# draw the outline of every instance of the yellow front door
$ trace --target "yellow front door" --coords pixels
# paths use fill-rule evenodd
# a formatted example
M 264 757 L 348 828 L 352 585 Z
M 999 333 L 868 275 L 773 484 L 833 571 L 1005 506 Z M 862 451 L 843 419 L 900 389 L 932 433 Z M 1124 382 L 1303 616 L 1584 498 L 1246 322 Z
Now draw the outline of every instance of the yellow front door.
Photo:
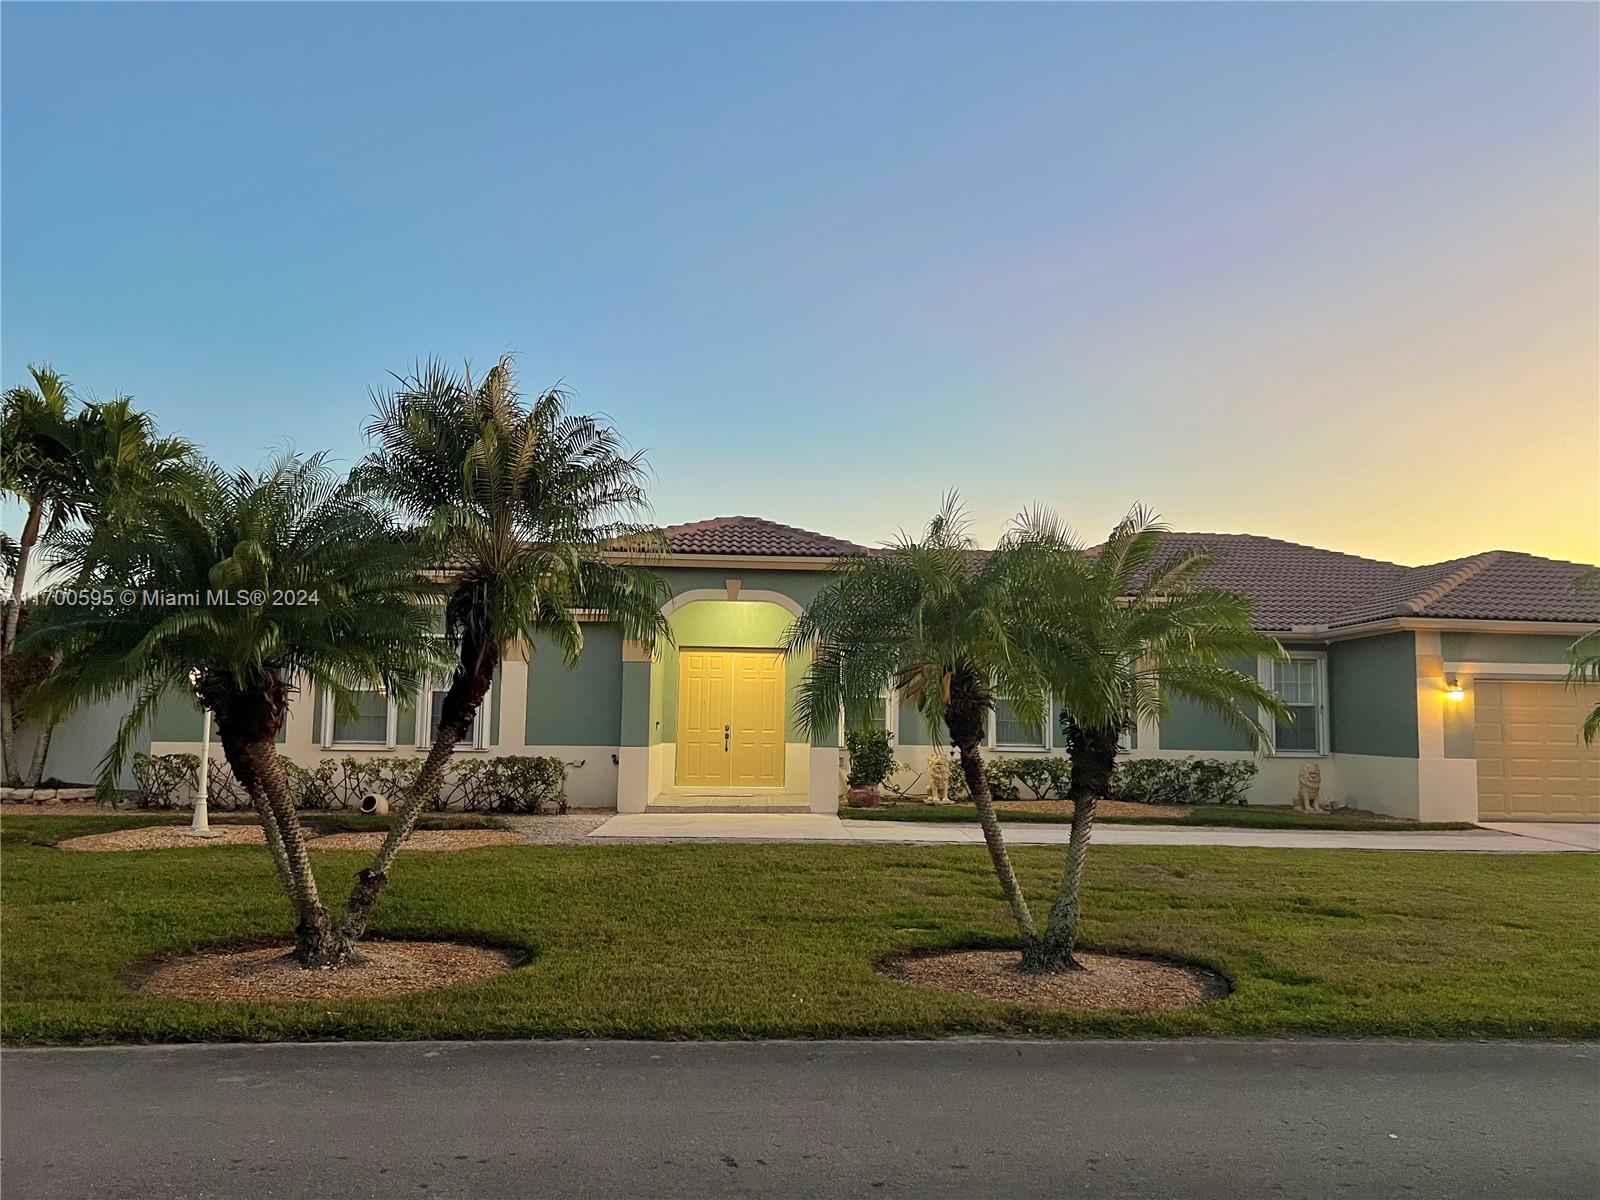
M 781 787 L 784 779 L 784 669 L 782 653 L 773 651 L 683 649 L 680 654 L 680 693 L 676 783 L 681 787 Z
M 729 651 L 685 650 L 680 653 L 680 688 L 677 783 L 689 786 L 728 786 L 730 768 L 732 655 Z
M 782 653 L 761 651 L 741 651 L 733 657 L 733 720 L 731 754 L 732 785 L 740 787 L 778 787 L 784 781 L 784 674 Z

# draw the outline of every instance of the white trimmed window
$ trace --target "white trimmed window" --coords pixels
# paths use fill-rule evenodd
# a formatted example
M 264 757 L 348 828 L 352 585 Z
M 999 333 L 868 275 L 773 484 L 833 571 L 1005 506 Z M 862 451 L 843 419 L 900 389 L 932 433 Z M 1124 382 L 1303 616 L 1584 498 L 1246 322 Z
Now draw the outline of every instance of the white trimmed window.
M 355 691 L 355 711 L 349 715 L 338 712 L 332 696 L 324 696 L 323 746 L 334 748 L 388 749 L 394 747 L 397 715 L 393 699 L 382 686 L 373 686 Z
M 1019 719 L 1010 705 L 997 697 L 990 715 L 990 745 L 997 750 L 1041 751 L 1050 749 L 1050 732 L 1048 719 L 1040 726 L 1026 726 Z M 1047 715 L 1051 707 L 1047 700 L 1045 707 Z
M 866 728 L 887 731 L 891 741 L 897 741 L 898 725 L 898 701 L 895 693 L 887 685 L 877 697 L 863 705 L 854 707 L 846 714 L 843 728 L 848 731 Z
M 419 710 L 417 715 L 416 744 L 419 749 L 431 748 L 437 729 L 442 705 L 450 683 L 449 678 L 426 680 L 419 694 Z M 492 691 L 480 706 L 469 729 L 467 737 L 458 743 L 459 750 L 484 750 L 488 747 L 487 730 L 492 704 Z
M 1326 655 L 1319 653 L 1294 653 L 1285 660 L 1262 659 L 1260 678 L 1290 709 L 1290 719 L 1275 718 L 1271 721 L 1273 753 L 1279 756 L 1322 756 L 1327 754 L 1328 734 Z

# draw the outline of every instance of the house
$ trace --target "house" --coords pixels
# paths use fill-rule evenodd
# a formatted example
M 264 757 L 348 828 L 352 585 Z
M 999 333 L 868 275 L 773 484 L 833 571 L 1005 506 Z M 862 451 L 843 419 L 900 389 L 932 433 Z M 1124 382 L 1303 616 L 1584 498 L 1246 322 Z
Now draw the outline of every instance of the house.
M 1255 803 L 1287 803 L 1306 760 L 1320 764 L 1324 799 L 1421 820 L 1600 819 L 1600 753 L 1583 745 L 1578 728 L 1597 695 L 1564 685 L 1566 648 L 1600 621 L 1600 592 L 1574 590 L 1581 566 L 1503 550 L 1422 567 L 1407 567 L 1253 535 L 1172 533 L 1164 539 L 1173 552 L 1205 548 L 1220 560 L 1208 582 L 1243 593 L 1252 601 L 1259 628 L 1280 638 L 1289 660 L 1245 664 L 1284 697 L 1297 719 L 1278 726 L 1249 798 Z M 522 647 L 507 657 L 464 754 L 541 753 L 568 761 L 571 804 L 634 811 L 660 807 L 743 806 L 833 812 L 840 792 L 842 757 L 836 730 L 807 739 L 796 726 L 794 693 L 806 661 L 781 653 L 784 631 L 822 587 L 837 557 L 868 552 L 854 543 L 754 517 L 735 516 L 670 527 L 664 572 L 674 595 L 664 608 L 676 641 L 651 655 L 600 619 L 587 625 L 582 658 L 570 672 L 550 646 Z M 348 721 L 315 694 L 297 698 L 282 736 L 283 753 L 304 765 L 328 756 L 413 753 L 426 748 L 440 681 L 411 706 L 373 690 Z M 1208 711 L 1179 700 L 1162 721 L 1141 726 L 1129 739 L 1132 757 L 1256 757 L 1245 737 Z M 91 777 L 115 715 L 86 709 L 57 734 L 51 772 Z M 900 783 L 916 791 L 932 747 L 922 718 L 885 693 L 875 718 L 895 736 Z M 141 749 L 197 753 L 201 721 L 192 705 L 176 702 L 157 713 Z M 991 721 L 990 749 L 1004 755 L 1061 754 L 1055 730 L 1022 728 L 1002 704 Z

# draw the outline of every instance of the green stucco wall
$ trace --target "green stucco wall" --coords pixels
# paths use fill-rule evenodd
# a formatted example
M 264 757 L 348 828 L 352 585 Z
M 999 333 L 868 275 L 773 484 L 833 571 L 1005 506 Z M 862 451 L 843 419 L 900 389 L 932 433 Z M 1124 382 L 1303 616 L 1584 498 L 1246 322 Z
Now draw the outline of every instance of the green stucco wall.
M 1223 717 L 1206 707 L 1181 697 L 1169 697 L 1170 709 L 1161 719 L 1159 726 L 1159 743 L 1162 750 L 1209 751 L 1249 751 L 1255 748 L 1250 735 L 1232 725 Z M 1231 664 L 1236 670 L 1254 676 L 1257 670 L 1257 663 L 1252 658 L 1237 660 Z
M 569 669 L 560 650 L 543 638 L 535 641 L 529 658 L 525 736 L 529 746 L 617 746 L 622 722 L 623 673 L 621 633 L 615 624 L 585 623 L 583 627 L 584 643 L 577 665 Z
M 1416 649 L 1413 633 L 1399 632 L 1380 636 L 1333 643 L 1329 648 L 1328 667 L 1331 739 L 1333 752 L 1391 757 L 1418 757 Z
M 150 724 L 150 739 L 155 742 L 198 742 L 202 736 L 201 710 L 191 696 L 177 692 L 169 692 L 157 703 Z
M 1568 636 L 1471 633 L 1441 633 L 1440 638 L 1443 659 L 1448 662 L 1477 662 L 1559 664 L 1567 662 L 1567 653 L 1575 639 Z

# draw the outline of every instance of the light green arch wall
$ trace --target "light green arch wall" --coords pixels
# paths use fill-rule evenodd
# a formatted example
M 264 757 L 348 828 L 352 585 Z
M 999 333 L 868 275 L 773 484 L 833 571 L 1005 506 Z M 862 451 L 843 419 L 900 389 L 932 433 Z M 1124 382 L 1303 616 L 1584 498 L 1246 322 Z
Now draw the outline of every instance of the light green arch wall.
M 673 634 L 673 644 L 662 648 L 652 676 L 652 719 L 660 722 L 659 741 L 676 741 L 679 693 L 679 648 L 779 649 L 794 618 L 786 609 L 770 601 L 694 600 L 669 614 L 668 622 Z M 786 708 L 786 741 L 799 742 L 807 740 L 798 727 L 796 697 L 797 686 L 811 658 L 808 651 L 788 657 L 785 662 Z

